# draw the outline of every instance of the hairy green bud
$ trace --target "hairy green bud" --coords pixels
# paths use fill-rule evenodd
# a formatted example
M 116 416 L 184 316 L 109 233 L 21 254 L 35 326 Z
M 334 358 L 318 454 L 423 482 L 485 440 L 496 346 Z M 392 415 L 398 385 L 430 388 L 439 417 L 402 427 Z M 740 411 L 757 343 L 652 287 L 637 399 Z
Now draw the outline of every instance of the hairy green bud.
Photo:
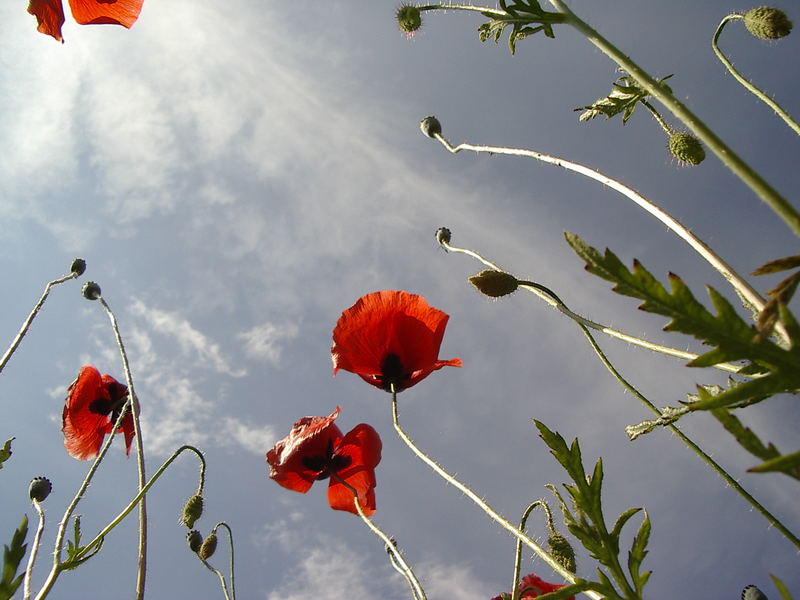
M 788 35 L 791 31 L 792 27 L 792 23 L 785 13 L 779 9 L 765 6 L 762 6 L 748 10 L 744 16 L 744 25 L 751 34 L 759 38 L 769 40 L 779 39 Z
M 214 553 L 216 549 L 217 545 L 217 537 L 216 533 L 211 532 L 202 542 L 198 551 L 199 557 L 204 560 L 208 560 Z
M 518 280 L 513 276 L 505 272 L 494 270 L 484 270 L 478 274 L 468 278 L 469 282 L 479 291 L 485 295 L 494 298 L 501 297 L 513 293 L 518 288 Z
M 197 520 L 202 516 L 203 510 L 203 497 L 199 494 L 195 494 L 187 500 L 183 508 L 180 522 L 190 529 L 191 529 Z
M 417 6 L 409 4 L 403 4 L 398 9 L 396 13 L 399 29 L 407 34 L 412 34 L 420 28 L 422 23 L 421 12 Z
M 705 158 L 705 151 L 700 141 L 694 135 L 687 133 L 672 133 L 669 138 L 669 149 L 672 155 L 678 159 L 682 164 L 699 165 Z
M 560 565 L 572 573 L 576 573 L 576 563 L 575 552 L 566 537 L 556 531 L 552 531 L 547 541 L 549 552 Z

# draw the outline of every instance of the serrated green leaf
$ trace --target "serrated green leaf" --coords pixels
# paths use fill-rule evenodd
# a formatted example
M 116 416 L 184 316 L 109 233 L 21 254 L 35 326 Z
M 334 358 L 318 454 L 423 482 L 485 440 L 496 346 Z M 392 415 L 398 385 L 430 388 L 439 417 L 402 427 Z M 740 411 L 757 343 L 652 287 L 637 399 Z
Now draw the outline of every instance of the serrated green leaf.
M 748 472 L 755 472 L 759 473 L 768 472 L 781 472 L 796 478 L 800 479 L 800 450 L 791 454 L 778 456 L 767 461 L 757 466 L 748 469 Z
M 0 469 L 4 468 L 2 463 L 8 460 L 12 454 L 11 447 L 11 442 L 16 439 L 13 437 L 5 441 L 4 446 L 0 450 Z
M 624 512 L 620 515 L 615 523 L 614 527 L 612 528 L 611 535 L 618 540 L 622 530 L 624 526 L 631 517 L 642 510 L 641 508 L 631 508 Z
M 751 275 L 758 276 L 778 272 L 794 268 L 800 267 L 800 255 L 795 255 L 781 258 L 770 261 L 754 270 Z
M 639 570 L 642 563 L 648 552 L 646 549 L 648 543 L 651 530 L 651 525 L 649 520 L 649 516 L 645 509 L 643 520 L 637 533 L 631 545 L 631 549 L 628 555 L 628 568 L 635 586 L 640 595 L 643 587 L 647 580 L 647 577 L 642 577 Z
M 714 409 L 709 412 L 724 426 L 727 431 L 733 435 L 739 444 L 749 452 L 762 460 L 768 460 L 777 457 L 780 453 L 775 446 L 771 443 L 764 445 L 759 438 L 750 428 L 743 425 L 739 418 L 726 409 Z
M 579 121 L 588 121 L 602 115 L 609 119 L 622 113 L 622 123 L 625 124 L 632 115 L 637 106 L 651 95 L 634 80 L 630 75 L 625 74 L 612 83 L 612 89 L 609 95 L 600 98 L 590 105 L 576 108 L 575 111 L 584 111 L 579 117 Z M 669 75 L 660 80 L 660 83 L 673 76 Z
M 15 530 L 10 545 L 4 545 L 2 577 L 0 579 L 0 600 L 9 600 L 14 594 L 22 582 L 24 574 L 16 575 L 18 569 L 27 549 L 27 544 L 23 543 L 27 535 L 28 527 L 28 522 L 27 515 L 23 515 L 20 526 Z
M 728 407 L 742 403 L 752 404 L 779 393 L 796 393 L 799 383 L 797 375 L 787 377 L 779 373 L 774 373 L 751 381 L 750 380 L 717 395 L 712 395 L 698 386 L 698 392 L 701 399 L 697 402 L 687 404 L 690 411 L 709 410 Z
M 776 576 L 772 574 L 769 574 L 770 577 L 778 591 L 781 597 L 781 600 L 793 600 L 792 596 L 785 584 Z

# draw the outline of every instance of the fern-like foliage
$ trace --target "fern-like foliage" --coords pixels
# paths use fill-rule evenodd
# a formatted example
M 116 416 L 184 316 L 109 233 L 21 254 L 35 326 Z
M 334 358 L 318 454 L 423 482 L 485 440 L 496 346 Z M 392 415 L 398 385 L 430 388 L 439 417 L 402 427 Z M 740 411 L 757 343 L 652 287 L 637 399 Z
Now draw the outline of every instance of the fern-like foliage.
M 602 115 L 609 119 L 622 113 L 622 123 L 626 123 L 640 103 L 651 95 L 643 88 L 629 75 L 625 74 L 612 83 L 612 91 L 606 96 L 600 98 L 590 105 L 579 107 L 574 111 L 585 111 L 579 116 L 579 121 L 587 121 Z M 670 89 L 663 81 L 673 76 L 671 74 L 659 80 L 659 83 Z
M 575 234 L 568 233 L 564 235 L 572 248 L 585 262 L 588 271 L 615 284 L 612 291 L 645 301 L 638 308 L 671 318 L 664 330 L 688 334 L 714 348 L 689 362 L 687 366 L 706 367 L 728 361 L 744 360 L 749 362 L 747 373 L 760 373 L 758 378 L 733 386 L 718 394 L 713 394 L 701 386 L 697 388 L 699 401 L 689 404 L 689 410 L 707 410 L 732 406 L 786 392 L 795 393 L 800 389 L 800 348 L 796 345 L 800 337 L 800 326 L 783 302 L 778 305 L 778 317 L 789 334 L 792 344 L 788 350 L 767 339 L 761 339 L 754 328 L 746 323 L 724 297 L 709 286 L 708 293 L 717 314 L 712 313 L 698 301 L 680 277 L 669 273 L 670 287 L 669 291 L 645 268 L 636 260 L 631 271 L 608 249 L 603 254 L 585 243 Z
M 13 437 L 7 440 L 6 440 L 2 448 L 0 448 L 0 469 L 2 469 L 3 465 L 2 463 L 8 460 L 12 454 L 11 445 L 15 438 Z
M 21 584 L 23 579 L 23 574 L 17 575 L 17 571 L 26 551 L 27 545 L 23 543 L 27 535 L 28 527 L 28 520 L 26 514 L 22 519 L 20 526 L 15 530 L 10 545 L 4 545 L 2 574 L 0 577 L 0 600 L 9 600 L 15 593 Z
M 499 0 L 499 7 L 506 13 L 505 17 L 492 13 L 481 13 L 490 18 L 488 22 L 481 25 L 478 30 L 481 42 L 491 38 L 498 43 L 506 27 L 511 26 L 508 43 L 510 53 L 515 55 L 516 42 L 528 36 L 542 31 L 548 38 L 554 38 L 553 24 L 564 22 L 563 14 L 544 11 L 537 0 L 512 0 L 508 2 L 504 0 Z

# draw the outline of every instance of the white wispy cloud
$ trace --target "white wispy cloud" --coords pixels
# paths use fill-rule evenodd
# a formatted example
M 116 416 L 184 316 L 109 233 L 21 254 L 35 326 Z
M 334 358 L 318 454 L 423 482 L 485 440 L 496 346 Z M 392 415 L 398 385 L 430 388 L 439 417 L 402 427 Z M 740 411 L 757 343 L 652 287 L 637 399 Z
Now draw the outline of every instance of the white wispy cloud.
M 244 341 L 244 350 L 246 355 L 253 359 L 278 365 L 281 357 L 282 348 L 281 341 L 297 338 L 299 328 L 295 323 L 276 324 L 269 322 L 265 322 L 237 335 L 237 338 Z

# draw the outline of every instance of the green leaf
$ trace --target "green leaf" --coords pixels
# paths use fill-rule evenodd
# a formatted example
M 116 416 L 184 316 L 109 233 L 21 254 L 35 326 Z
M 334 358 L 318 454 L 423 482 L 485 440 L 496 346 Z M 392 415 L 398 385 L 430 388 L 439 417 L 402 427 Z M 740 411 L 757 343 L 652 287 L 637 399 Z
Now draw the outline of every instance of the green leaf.
M 601 591 L 597 588 L 601 588 L 597 584 L 576 578 L 576 583 L 568 585 L 553 592 L 542 594 L 537 594 L 535 597 L 541 600 L 561 600 L 572 596 L 584 591 L 591 590 Z M 524 596 L 527 598 L 533 596 Z
M 27 515 L 24 515 L 20 525 L 14 532 L 10 545 L 4 545 L 2 577 L 0 579 L 0 600 L 9 600 L 14 594 L 22 582 L 24 573 L 16 576 L 17 571 L 26 551 L 27 545 L 23 543 L 27 535 L 28 527 L 28 522 Z
M 0 450 L 0 469 L 2 469 L 3 465 L 2 463 L 8 460 L 12 454 L 11 447 L 11 442 L 16 439 L 13 437 L 7 440 L 6 439 L 4 446 Z
M 769 575 L 778 591 L 780 595 L 782 600 L 793 600 L 792 596 L 785 584 L 776 576 L 770 573 Z
M 800 255 L 794 255 L 773 260 L 763 265 L 752 272 L 752 275 L 757 276 L 778 272 L 785 270 L 800 267 Z
M 543 31 L 546 37 L 555 38 L 552 25 L 564 21 L 564 16 L 560 13 L 552 13 L 543 10 L 537 0 L 513 0 L 510 4 L 505 1 L 501 0 L 498 5 L 507 15 L 501 16 L 491 13 L 481 13 L 490 18 L 488 22 L 483 24 L 478 28 L 479 37 L 482 42 L 492 38 L 498 43 L 506 27 L 511 26 L 508 42 L 509 49 L 512 55 L 516 52 L 516 42 L 530 35 Z
M 641 511 L 641 508 L 631 508 L 626 511 L 619 516 L 611 532 L 612 537 L 616 538 L 618 541 L 622 529 L 629 519 L 637 513 Z
M 778 393 L 794 393 L 800 383 L 796 375 L 785 376 L 781 373 L 774 373 L 757 379 L 740 384 L 716 395 L 712 395 L 701 386 L 697 386 L 700 401 L 687 404 L 690 411 L 709 410 L 744 404 L 753 404 Z
M 646 509 L 644 512 L 644 518 L 636 535 L 632 543 L 630 551 L 628 555 L 628 568 L 637 591 L 640 595 L 649 577 L 650 573 L 640 573 L 640 567 L 644 559 L 648 553 L 646 549 L 648 543 L 651 530 L 651 526 Z
M 632 115 L 637 106 L 651 95 L 636 82 L 632 76 L 625 74 L 612 83 L 612 89 L 609 95 L 600 98 L 590 105 L 579 107 L 574 111 L 585 111 L 579 116 L 579 121 L 588 121 L 602 115 L 609 119 L 622 113 L 622 123 L 625 124 Z M 673 75 L 669 75 L 658 81 L 662 83 Z
M 759 473 L 768 472 L 782 472 L 796 478 L 800 479 L 800 450 L 791 454 L 778 456 L 763 463 L 755 467 L 748 469 L 748 472 L 755 472 Z

